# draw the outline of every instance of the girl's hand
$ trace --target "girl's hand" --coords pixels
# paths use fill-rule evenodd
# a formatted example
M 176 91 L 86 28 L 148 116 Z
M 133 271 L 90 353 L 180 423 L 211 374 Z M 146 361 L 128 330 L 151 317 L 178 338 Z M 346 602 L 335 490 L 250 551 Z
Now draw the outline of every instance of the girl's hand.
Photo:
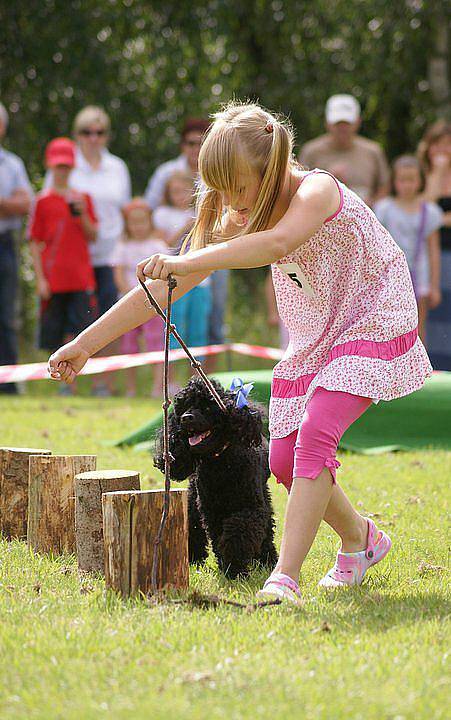
M 52 380 L 63 381 L 68 384 L 72 383 L 89 358 L 89 353 L 81 346 L 79 342 L 75 339 L 62 347 L 50 356 L 48 363 L 48 371 Z
M 147 279 L 156 279 L 167 280 L 169 274 L 180 276 L 186 276 L 192 271 L 189 266 L 186 256 L 175 256 L 158 253 L 142 261 L 138 264 L 136 273 L 138 278 L 144 282 Z
M 439 306 L 442 300 L 441 292 L 439 288 L 431 288 L 431 289 L 428 296 L 428 304 L 430 309 L 433 309 Z

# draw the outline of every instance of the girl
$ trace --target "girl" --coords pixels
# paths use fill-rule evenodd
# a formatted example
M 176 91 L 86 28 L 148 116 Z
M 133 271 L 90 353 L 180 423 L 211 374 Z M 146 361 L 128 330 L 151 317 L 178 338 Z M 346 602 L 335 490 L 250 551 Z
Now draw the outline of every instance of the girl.
M 406 256 L 417 300 L 419 320 L 418 326 L 420 337 L 424 343 L 428 310 L 437 307 L 440 303 L 440 246 L 438 230 L 442 223 L 442 212 L 435 203 L 423 202 L 420 194 L 424 187 L 424 180 L 419 161 L 413 156 L 400 156 L 394 163 L 392 171 L 392 186 L 393 196 L 385 198 L 376 203 L 374 211 L 379 220 L 387 229 L 404 252 Z
M 165 282 L 170 272 L 177 277 L 179 294 L 185 292 L 211 271 L 220 268 L 249 268 L 271 264 L 279 312 L 290 333 L 290 343 L 283 360 L 275 366 L 270 407 L 270 461 L 273 473 L 287 487 L 289 494 L 279 562 L 260 593 L 300 602 L 299 571 L 323 519 L 341 536 L 341 546 L 335 565 L 319 583 L 325 587 L 360 584 L 367 569 L 384 558 L 392 545 L 388 536 L 354 509 L 336 480 L 338 442 L 346 429 L 376 400 L 397 398 L 420 388 L 432 369 L 418 334 L 415 298 L 404 254 L 364 202 L 332 176 L 320 170 L 304 173 L 292 159 L 293 135 L 286 123 L 258 106 L 233 103 L 217 114 L 199 154 L 200 173 L 207 190 L 201 195 L 196 222 L 190 237 L 190 252 L 176 257 L 158 254 L 138 265 L 139 277 L 151 279 L 151 289 L 162 302 L 166 292 Z M 113 337 L 148 317 L 142 290 L 137 287 L 117 307 L 49 358 L 50 376 L 70 383 L 90 355 Z
M 144 257 L 157 252 L 167 252 L 167 245 L 157 234 L 152 219 L 152 212 L 144 199 L 137 197 L 125 206 L 122 210 L 125 222 L 125 230 L 123 239 L 119 242 L 114 255 L 114 279 L 121 296 L 126 295 L 136 284 L 136 265 Z M 125 333 L 122 338 L 121 349 L 123 353 L 139 353 L 139 336 L 143 337 L 147 351 L 157 351 L 163 349 L 163 322 L 158 316 L 149 320 L 141 326 Z M 163 364 L 151 365 L 153 378 L 152 385 L 151 397 L 161 397 L 163 370 Z M 131 397 L 136 395 L 136 368 L 127 368 L 126 375 L 127 396 Z
M 194 192 L 194 179 L 188 172 L 179 171 L 172 174 L 166 184 L 164 196 L 165 204 L 156 209 L 154 213 L 154 221 L 156 226 L 163 234 L 170 247 L 180 248 L 181 242 L 193 226 L 195 213 L 193 208 Z M 208 326 L 211 308 L 211 282 L 209 276 L 174 305 L 172 313 L 172 320 L 181 335 L 189 347 L 196 347 L 208 345 Z M 170 394 L 175 394 L 180 387 L 172 380 L 170 386 Z M 180 347 L 178 342 L 171 335 L 170 344 L 171 350 Z M 171 377 L 174 372 L 174 362 L 172 368 Z

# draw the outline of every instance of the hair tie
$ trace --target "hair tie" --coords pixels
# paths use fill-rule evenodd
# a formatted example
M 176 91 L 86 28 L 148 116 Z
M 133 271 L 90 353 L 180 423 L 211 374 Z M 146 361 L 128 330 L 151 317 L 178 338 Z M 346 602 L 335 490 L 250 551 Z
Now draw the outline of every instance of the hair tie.
M 268 122 L 265 127 L 265 131 L 268 133 L 272 133 L 274 128 L 273 124 L 272 122 Z

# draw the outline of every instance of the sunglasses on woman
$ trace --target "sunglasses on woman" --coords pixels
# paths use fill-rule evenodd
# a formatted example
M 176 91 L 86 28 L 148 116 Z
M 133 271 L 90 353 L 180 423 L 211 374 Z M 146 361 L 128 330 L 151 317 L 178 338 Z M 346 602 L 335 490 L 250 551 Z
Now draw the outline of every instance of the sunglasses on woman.
M 79 134 L 86 137 L 93 136 L 101 137 L 105 135 L 106 135 L 106 131 L 103 129 L 99 130 L 95 130 L 83 129 L 84 130 L 80 130 Z

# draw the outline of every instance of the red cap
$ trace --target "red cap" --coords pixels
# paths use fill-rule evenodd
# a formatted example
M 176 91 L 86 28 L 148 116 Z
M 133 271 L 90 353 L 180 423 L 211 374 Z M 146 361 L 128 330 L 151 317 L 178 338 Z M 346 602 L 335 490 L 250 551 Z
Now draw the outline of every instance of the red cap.
M 46 147 L 45 156 L 46 165 L 50 168 L 59 165 L 66 165 L 71 167 L 75 167 L 75 143 L 68 138 L 60 137 L 51 141 Z

